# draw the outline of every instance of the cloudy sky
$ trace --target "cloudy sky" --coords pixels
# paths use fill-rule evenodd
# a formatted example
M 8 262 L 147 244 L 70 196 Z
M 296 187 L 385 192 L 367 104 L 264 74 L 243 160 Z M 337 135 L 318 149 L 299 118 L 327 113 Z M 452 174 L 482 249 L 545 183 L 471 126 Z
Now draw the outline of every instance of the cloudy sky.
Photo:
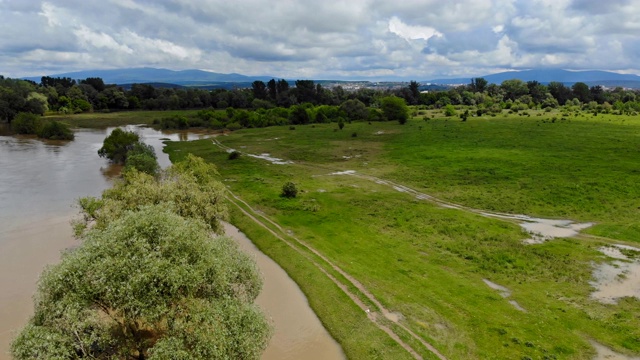
M 327 79 L 368 77 L 426 79 L 438 77 L 477 76 L 505 70 L 547 67 L 570 69 L 598 69 L 640 74 L 640 0 L 268 0 L 0 0 L 0 74 L 11 77 L 34 76 L 81 70 L 132 67 L 158 67 L 178 70 L 195 68 L 217 72 L 297 78 Z

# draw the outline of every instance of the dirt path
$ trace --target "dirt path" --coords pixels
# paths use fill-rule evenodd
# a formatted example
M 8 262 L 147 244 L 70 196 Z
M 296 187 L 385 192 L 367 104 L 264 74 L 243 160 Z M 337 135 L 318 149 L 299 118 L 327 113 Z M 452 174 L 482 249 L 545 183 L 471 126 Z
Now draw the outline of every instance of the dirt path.
M 386 333 L 416 359 L 422 359 L 419 353 L 414 349 L 403 341 L 390 327 L 386 326 L 380 316 L 381 314 L 384 319 L 391 321 L 404 330 L 421 343 L 427 349 L 442 360 L 446 360 L 446 357 L 437 350 L 434 346 L 427 342 L 398 321 L 397 317 L 380 303 L 366 287 L 339 267 L 332 262 L 322 254 L 305 242 L 294 236 L 288 233 L 279 225 L 264 215 L 253 209 L 250 205 L 229 190 L 229 200 L 254 222 L 268 231 L 279 240 L 283 242 L 306 258 L 317 268 L 321 271 L 337 286 L 359 307 L 366 313 L 368 318 L 379 328 Z M 323 266 L 297 247 L 301 246 L 319 258 L 332 269 L 344 277 L 350 284 L 356 288 L 372 303 L 378 308 L 378 311 L 372 311 L 357 295 L 350 291 L 348 285 L 343 283 L 327 271 Z M 275 231 L 269 226 L 265 222 L 276 228 L 278 232 Z

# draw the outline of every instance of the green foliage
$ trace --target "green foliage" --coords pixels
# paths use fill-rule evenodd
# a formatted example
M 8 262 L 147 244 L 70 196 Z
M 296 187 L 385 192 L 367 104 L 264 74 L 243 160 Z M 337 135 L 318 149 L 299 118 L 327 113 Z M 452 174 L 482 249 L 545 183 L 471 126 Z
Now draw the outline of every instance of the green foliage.
M 220 232 L 219 219 L 226 217 L 226 208 L 222 202 L 224 186 L 213 178 L 218 174 L 215 167 L 191 155 L 169 168 L 162 178 L 156 178 L 133 169 L 125 170 L 124 179 L 105 192 L 101 198 L 82 198 L 79 202 L 85 218 L 77 222 L 76 234 L 83 241 L 80 246 L 64 254 L 60 263 L 46 270 L 41 277 L 35 299 L 34 315 L 12 344 L 11 351 L 14 359 L 127 359 L 258 359 L 266 346 L 271 332 L 268 322 L 254 302 L 261 289 L 262 282 L 255 264 L 230 238 L 219 236 L 211 239 L 211 231 Z M 135 155 L 150 156 L 152 149 L 139 143 L 133 151 Z
M 393 121 L 397 120 L 401 124 L 405 124 L 409 117 L 409 110 L 404 99 L 398 97 L 392 96 L 388 96 L 380 99 L 380 106 L 382 110 L 384 117 L 389 121 Z
M 371 122 L 374 121 L 384 121 L 385 119 L 384 115 L 383 115 L 379 109 L 371 108 L 369 108 L 368 112 L 367 120 Z
M 230 160 L 234 160 L 240 158 L 241 154 L 241 153 L 235 150 L 229 153 L 228 158 Z
M 253 303 L 261 288 L 261 281 L 255 263 L 238 249 L 234 241 L 226 237 L 210 238 L 207 225 L 195 219 L 185 219 L 161 205 L 140 207 L 138 211 L 125 211 L 104 227 L 92 229 L 83 236 L 81 246 L 63 255 L 61 263 L 48 269 L 41 277 L 36 298 L 35 313 L 29 324 L 12 344 L 12 354 L 16 359 L 51 358 L 180 358 L 208 359 L 213 358 L 257 358 L 265 347 L 270 333 L 268 322 Z
M 37 134 L 43 126 L 43 121 L 41 116 L 31 113 L 22 112 L 18 113 L 11 123 L 11 127 L 13 131 L 18 134 Z
M 117 182 L 112 188 L 104 191 L 101 200 L 86 198 L 80 201 L 80 205 L 85 215 L 84 219 L 76 225 L 76 233 L 80 234 L 87 229 L 88 225 L 95 222 L 95 227 L 102 228 L 114 219 L 120 217 L 125 210 L 136 209 L 146 205 L 161 204 L 181 216 L 200 220 L 209 226 L 211 230 L 218 233 L 223 231 L 219 221 L 227 218 L 227 209 L 223 201 L 225 188 L 215 177 L 217 173 L 213 165 L 205 163 L 199 158 L 190 155 L 183 161 L 173 165 L 163 174 L 155 178 L 152 176 L 133 169 L 124 173 L 122 180 Z
M 291 124 L 295 125 L 302 124 L 306 124 L 310 123 L 310 117 L 305 107 L 301 105 L 297 105 L 299 106 L 292 107 L 292 108 L 289 115 L 289 120 Z
M 99 157 L 105 157 L 115 163 L 125 164 L 127 153 L 139 142 L 139 136 L 133 132 L 125 131 L 119 128 L 117 128 L 112 131 L 110 135 L 105 138 L 103 145 L 98 151 Z
M 128 171 L 132 169 L 151 175 L 156 175 L 160 169 L 155 152 L 152 146 L 138 141 L 127 154 L 124 171 Z
M 243 128 L 242 125 L 236 122 L 232 122 L 226 125 L 226 129 L 231 130 L 229 131 L 234 131 L 239 130 Z
M 290 198 L 294 198 L 297 196 L 298 190 L 296 186 L 293 182 L 288 182 L 284 184 L 282 188 L 281 197 Z
M 450 104 L 449 104 L 445 106 L 444 111 L 444 115 L 448 117 L 455 116 L 457 115 L 457 112 L 454 106 Z
M 344 102 L 340 105 L 340 111 L 351 121 L 357 121 L 366 120 L 369 114 L 366 105 L 357 99 L 351 99 Z
M 46 121 L 42 126 L 37 133 L 39 137 L 48 139 L 57 140 L 74 140 L 74 135 L 73 131 L 69 127 L 69 126 L 61 122 L 57 121 Z
M 165 117 L 153 122 L 157 125 L 162 129 L 187 129 L 191 126 L 187 117 L 182 115 L 174 115 L 169 117 Z
M 154 175 L 158 173 L 159 169 L 159 165 L 156 158 L 144 153 L 140 153 L 136 154 L 130 154 L 127 158 L 125 167 L 123 171 L 128 171 L 132 169 L 136 169 L 136 170 L 150 175 Z

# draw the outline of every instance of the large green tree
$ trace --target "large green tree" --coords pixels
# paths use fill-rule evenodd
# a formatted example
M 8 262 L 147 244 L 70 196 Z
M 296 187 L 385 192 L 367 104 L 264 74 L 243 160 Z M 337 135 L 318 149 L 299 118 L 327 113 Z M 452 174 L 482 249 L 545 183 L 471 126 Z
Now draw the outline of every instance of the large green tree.
M 397 120 L 401 124 L 405 124 L 409 117 L 409 110 L 404 99 L 394 96 L 388 96 L 380 99 L 380 106 L 384 116 L 387 120 L 392 121 Z
M 17 359 L 257 359 L 266 346 L 270 331 L 267 321 L 253 302 L 262 287 L 256 264 L 238 249 L 233 240 L 225 237 L 211 238 L 205 224 L 199 220 L 183 218 L 159 204 L 124 213 L 105 227 L 91 230 L 84 235 L 82 246 L 64 254 L 60 264 L 50 268 L 41 277 L 35 301 L 35 313 L 27 326 L 12 344 L 12 355 Z
M 194 156 L 188 156 L 186 160 L 170 167 L 160 179 L 131 169 L 113 189 L 105 191 L 102 197 L 81 199 L 80 204 L 85 216 L 81 228 L 76 234 L 83 242 L 78 248 L 64 254 L 61 263 L 46 270 L 40 280 L 35 300 L 35 314 L 13 343 L 11 349 L 14 359 L 257 359 L 266 346 L 270 333 L 270 327 L 261 312 L 253 303 L 261 288 L 261 280 L 254 262 L 238 249 L 234 241 L 223 236 L 211 237 L 211 231 L 219 231 L 218 219 L 226 217 L 226 208 L 222 202 L 224 186 L 215 179 L 215 167 Z

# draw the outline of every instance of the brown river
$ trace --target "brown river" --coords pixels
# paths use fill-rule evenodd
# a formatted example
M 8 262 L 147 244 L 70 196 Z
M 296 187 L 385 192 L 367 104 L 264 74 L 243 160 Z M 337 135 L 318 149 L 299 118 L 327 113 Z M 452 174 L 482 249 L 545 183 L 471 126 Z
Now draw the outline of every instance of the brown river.
M 110 130 L 77 130 L 74 142 L 43 141 L 27 137 L 7 136 L 0 127 L 0 290 L 0 360 L 11 359 L 8 353 L 10 341 L 25 324 L 32 312 L 32 298 L 39 274 L 47 264 L 54 264 L 59 260 L 60 252 L 76 243 L 71 234 L 70 220 L 77 212 L 73 205 L 77 198 L 85 196 L 97 196 L 109 185 L 120 170 L 97 156 L 97 151 Z M 240 243 L 241 248 L 256 259 L 264 278 L 264 289 L 256 301 L 263 309 L 275 328 L 274 336 L 261 359 L 345 359 L 342 349 L 331 337 L 308 305 L 307 299 L 298 287 L 277 264 L 258 250 L 246 237 L 230 224 L 225 224 L 226 232 Z M 168 156 L 161 151 L 163 138 L 182 141 L 201 138 L 207 135 L 194 133 L 162 133 L 149 128 L 129 127 L 139 134 L 144 141 L 154 147 L 160 164 L 163 168 L 170 164 Z

